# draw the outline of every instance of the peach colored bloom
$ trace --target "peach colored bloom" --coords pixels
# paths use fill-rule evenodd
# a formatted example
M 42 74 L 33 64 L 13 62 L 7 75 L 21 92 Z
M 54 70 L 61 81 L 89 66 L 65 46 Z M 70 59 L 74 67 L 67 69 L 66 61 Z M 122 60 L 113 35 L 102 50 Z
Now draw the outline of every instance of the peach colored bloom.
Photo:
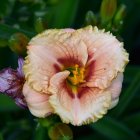
M 121 90 L 123 78 L 123 73 L 125 66 L 128 62 L 128 54 L 123 47 L 123 43 L 120 43 L 114 36 L 107 32 L 107 33 L 102 30 L 98 30 L 97 27 L 88 26 L 77 30 L 69 29 L 53 29 L 47 30 L 33 38 L 30 42 L 28 48 L 28 55 L 26 58 L 24 66 L 24 70 L 26 82 L 23 88 L 23 93 L 27 102 L 29 108 L 32 114 L 38 117 L 45 117 L 51 113 L 54 113 L 59 115 L 63 122 L 68 123 L 75 125 L 79 125 L 86 124 L 90 122 L 95 122 L 105 114 L 106 114 L 107 110 L 113 107 L 118 103 L 119 97 Z

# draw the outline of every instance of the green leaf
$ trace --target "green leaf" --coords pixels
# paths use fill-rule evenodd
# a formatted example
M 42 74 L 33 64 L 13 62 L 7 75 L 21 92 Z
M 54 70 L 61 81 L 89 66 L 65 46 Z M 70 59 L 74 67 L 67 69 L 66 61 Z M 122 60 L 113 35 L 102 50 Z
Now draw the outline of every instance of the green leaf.
M 136 75 L 139 71 L 140 73 L 140 66 L 135 66 L 137 65 L 133 66 L 135 65 L 131 66 L 133 65 L 128 65 L 126 68 L 125 74 L 127 74 L 129 76 L 133 76 Z
M 33 0 L 19 0 L 20 2 L 25 3 L 29 3 L 35 1 Z
M 138 91 L 134 96 L 130 103 L 128 105 L 126 109 L 124 114 L 122 114 L 124 115 L 120 117 L 124 117 L 123 118 L 128 116 L 133 114 L 131 113 L 133 112 L 137 112 L 135 111 L 139 110 L 140 106 L 140 95 Z M 112 109 L 112 111 L 113 111 L 113 110 Z M 114 115 L 115 117 L 115 114 Z
M 4 127 L 8 127 L 6 128 L 13 130 L 13 128 L 18 128 L 22 130 L 30 130 L 31 128 L 31 124 L 30 126 L 29 120 L 25 119 L 21 119 L 19 120 L 15 121 L 17 122 L 9 120 L 7 123 L 8 124 Z
M 105 136 L 109 139 L 112 140 L 139 140 L 138 136 L 130 129 L 128 127 L 121 123 L 116 120 L 113 119 L 108 117 L 104 117 L 103 119 L 95 123 L 90 125 L 92 129 L 93 128 L 96 131 Z
M 140 67 L 138 66 L 134 66 L 128 65 L 126 68 L 124 75 L 125 75 L 125 79 L 124 80 L 130 83 L 132 82 L 132 81 L 135 77 L 140 71 Z
M 0 9 L 0 18 L 5 16 L 5 15 L 9 14 L 12 9 L 14 2 L 14 0 L 13 1 L 7 0 L 1 0 Z
M 134 131 L 140 131 L 140 112 L 133 114 L 128 116 L 124 118 L 124 121 L 127 125 L 128 126 L 131 128 L 133 128 Z
M 1 39 L 0 37 L 0 47 L 4 47 L 8 45 L 8 41 L 5 39 Z
M 61 28 L 73 26 L 72 25 L 76 15 L 78 5 L 79 1 L 80 0 L 60 0 L 58 4 L 50 8 L 48 12 L 48 21 L 47 19 L 49 27 L 54 28 Z
M 55 124 L 59 121 L 60 121 L 58 116 L 53 114 L 51 115 L 50 115 L 45 118 L 39 118 L 36 120 L 42 127 L 46 127 L 49 128 Z
M 19 109 L 12 99 L 11 99 L 8 97 L 4 95 L 0 94 L 0 112 L 6 111 L 10 111 L 19 110 Z
M 4 24 L 0 24 L 0 39 L 8 40 L 12 34 L 19 32 L 26 34 L 27 36 L 31 38 L 32 37 L 36 34 L 31 32 L 30 32 L 20 29 L 15 28 Z
M 88 137 L 88 140 L 105 140 L 104 136 L 98 133 L 92 133 L 88 135 L 81 135 L 77 138 L 80 138 L 77 140 L 87 140 Z
M 126 109 L 133 98 L 138 91 L 140 91 L 140 72 L 135 76 L 134 80 L 131 81 L 131 83 L 126 90 L 122 95 L 120 98 L 120 100 L 116 108 L 114 110 L 113 108 L 112 114 L 117 117 L 119 117 Z
M 0 135 L 0 140 L 3 140 L 3 137 L 1 132 Z
M 43 127 L 41 125 L 37 126 L 37 127 L 34 133 L 34 140 L 45 140 L 50 139 L 46 137 L 48 137 L 47 134 L 47 129 Z

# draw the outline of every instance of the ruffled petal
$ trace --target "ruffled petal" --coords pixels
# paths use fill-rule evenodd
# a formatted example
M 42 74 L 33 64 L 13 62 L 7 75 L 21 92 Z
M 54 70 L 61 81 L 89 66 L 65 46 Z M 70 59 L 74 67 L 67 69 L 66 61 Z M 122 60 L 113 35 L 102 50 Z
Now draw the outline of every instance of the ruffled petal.
M 111 92 L 112 96 L 112 102 L 110 108 L 112 108 L 116 106 L 119 100 L 119 97 L 121 92 L 123 79 L 123 73 L 119 73 L 116 78 L 112 81 L 111 86 L 106 90 L 109 90 Z
M 128 54 L 123 47 L 123 43 L 119 42 L 114 36 L 107 32 L 106 34 L 103 30 L 98 30 L 96 26 L 93 30 L 92 26 L 88 26 L 88 27 L 81 29 L 78 30 L 79 34 L 81 34 L 81 37 L 84 42 L 87 46 L 88 50 L 88 58 L 87 69 L 91 70 L 89 73 L 88 77 L 87 75 L 87 81 L 86 85 L 90 87 L 97 87 L 101 89 L 107 88 L 110 84 L 113 79 L 117 77 L 118 72 L 123 72 L 126 64 L 128 63 Z
M 25 99 L 26 101 L 30 111 L 34 116 L 39 117 L 45 117 L 51 114 L 52 112 L 53 114 L 53 109 L 50 105 L 48 101 L 49 99 L 49 95 L 37 92 L 31 88 L 29 87 L 27 83 L 25 83 L 23 89 L 23 93 L 25 97 Z
M 28 55 L 26 58 L 24 67 L 24 71 L 27 82 L 31 87 L 37 91 L 47 93 L 48 83 L 50 79 L 51 76 L 57 72 L 62 71 L 63 68 L 69 64 L 73 65 L 77 63 L 82 66 L 86 64 L 88 56 L 87 51 L 87 49 L 85 45 L 77 36 L 74 31 L 56 30 L 48 30 L 43 33 L 33 38 L 29 44 L 28 51 Z
M 65 81 L 67 77 L 69 74 L 69 72 L 65 71 L 66 72 L 61 72 L 56 74 L 52 77 L 50 81 L 50 85 L 49 90 L 52 95 L 50 96 L 49 101 L 53 108 L 54 108 L 54 112 L 60 116 L 63 122 L 68 123 L 70 123 L 74 125 L 80 125 L 85 124 L 91 122 L 95 122 L 105 114 L 110 106 L 111 100 L 111 94 L 110 92 L 97 89 L 93 88 L 84 88 L 84 94 L 80 97 L 77 95 L 80 93 L 75 94 L 74 92 L 72 97 L 68 92 Z

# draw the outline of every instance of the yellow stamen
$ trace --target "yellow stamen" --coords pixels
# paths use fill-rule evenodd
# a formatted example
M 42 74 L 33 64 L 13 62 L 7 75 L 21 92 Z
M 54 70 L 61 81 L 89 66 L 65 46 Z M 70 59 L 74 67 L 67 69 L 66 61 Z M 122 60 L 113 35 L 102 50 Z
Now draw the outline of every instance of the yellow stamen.
M 84 82 L 84 74 L 85 70 L 86 69 L 82 68 L 80 70 L 81 79 L 80 77 L 80 82 Z
M 78 71 L 79 65 L 76 64 L 75 67 L 76 71 Z
M 69 78 L 68 78 L 70 82 L 74 85 L 77 85 L 86 81 L 84 79 L 84 75 L 85 69 L 83 68 L 79 68 L 79 65 L 76 64 L 71 72 L 72 72 L 73 76 L 70 77 L 69 75 Z
M 74 85 L 77 84 L 77 80 L 78 72 L 76 71 L 72 71 L 72 72 L 74 76 L 73 78 L 75 79 L 73 79 Z

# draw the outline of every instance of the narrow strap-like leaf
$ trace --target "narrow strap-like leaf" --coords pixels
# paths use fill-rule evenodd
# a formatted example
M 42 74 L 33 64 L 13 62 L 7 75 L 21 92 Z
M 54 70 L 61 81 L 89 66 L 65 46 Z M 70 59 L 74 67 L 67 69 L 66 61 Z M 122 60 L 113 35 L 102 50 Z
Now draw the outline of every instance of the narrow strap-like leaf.
M 134 81 L 133 79 L 131 83 L 126 90 L 120 98 L 120 100 L 116 108 L 112 111 L 112 115 L 118 117 L 123 113 L 128 106 L 131 101 L 137 92 L 140 91 L 140 73 L 139 73 L 135 76 Z
M 140 112 L 138 113 L 136 113 L 131 115 L 124 118 L 124 121 L 127 125 L 128 126 L 131 128 L 133 128 L 134 131 L 140 131 Z
M 138 136 L 130 129 L 128 127 L 121 123 L 116 120 L 113 119 L 108 117 L 104 117 L 103 119 L 95 123 L 90 125 L 92 129 L 93 128 L 96 131 L 105 136 L 109 139 L 114 140 L 139 140 Z

